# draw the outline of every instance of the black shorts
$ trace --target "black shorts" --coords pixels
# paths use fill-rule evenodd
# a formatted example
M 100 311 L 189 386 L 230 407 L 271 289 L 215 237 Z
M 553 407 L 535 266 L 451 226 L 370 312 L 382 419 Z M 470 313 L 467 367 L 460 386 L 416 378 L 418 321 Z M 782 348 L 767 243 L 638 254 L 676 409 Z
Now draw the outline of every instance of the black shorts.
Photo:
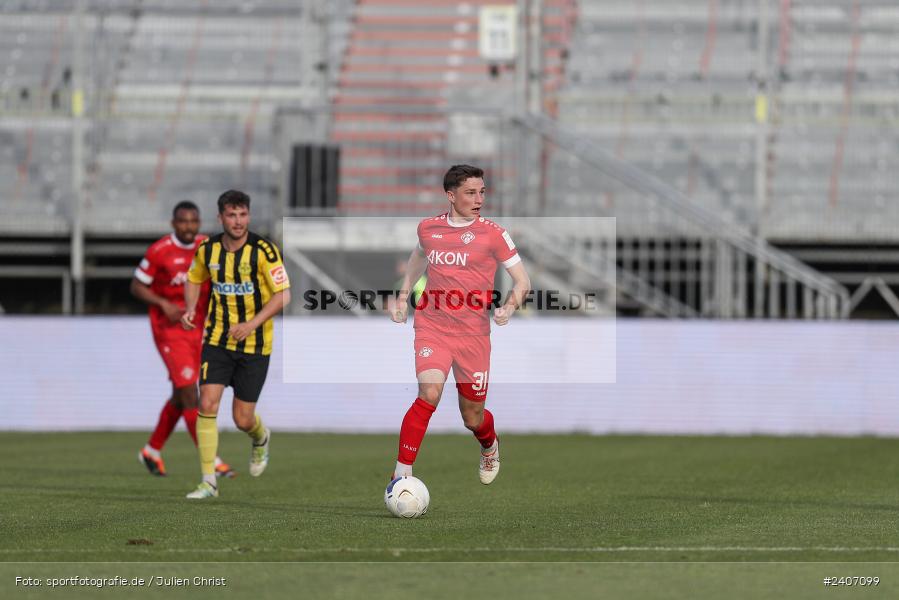
M 220 347 L 203 344 L 202 349 L 200 371 L 200 385 L 207 384 L 220 384 L 233 387 L 235 398 L 248 402 L 257 402 L 262 390 L 267 374 L 270 356 L 233 351 Z

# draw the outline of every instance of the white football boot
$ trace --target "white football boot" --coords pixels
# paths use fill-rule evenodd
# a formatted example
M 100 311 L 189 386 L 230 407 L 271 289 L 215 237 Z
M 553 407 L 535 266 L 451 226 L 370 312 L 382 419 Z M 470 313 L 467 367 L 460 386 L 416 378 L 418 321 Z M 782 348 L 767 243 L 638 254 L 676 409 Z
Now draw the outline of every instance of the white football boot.
M 187 494 L 185 498 L 192 499 L 201 499 L 218 497 L 218 491 L 216 487 L 204 481 L 198 485 L 197 489 L 192 492 Z
M 271 435 L 270 429 L 265 428 L 265 441 L 259 445 L 253 444 L 251 457 L 249 467 L 249 472 L 251 476 L 258 477 L 264 472 L 267 466 L 269 458 L 269 446 Z
M 498 446 L 498 439 L 494 445 L 494 449 L 487 454 L 481 453 L 478 474 L 481 483 L 487 485 L 493 482 L 497 476 L 500 468 L 500 464 Z

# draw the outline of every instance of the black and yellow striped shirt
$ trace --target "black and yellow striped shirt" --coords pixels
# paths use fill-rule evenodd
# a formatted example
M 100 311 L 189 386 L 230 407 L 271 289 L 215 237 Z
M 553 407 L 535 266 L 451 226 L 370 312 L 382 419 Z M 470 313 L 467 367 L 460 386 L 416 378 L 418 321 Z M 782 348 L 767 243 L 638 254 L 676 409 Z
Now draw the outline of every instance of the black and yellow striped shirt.
M 270 355 L 273 343 L 273 322 L 270 318 L 241 342 L 226 335 L 232 325 L 249 321 L 255 316 L 276 292 L 289 288 L 289 281 L 279 252 L 275 244 L 250 231 L 246 244 L 234 252 L 227 251 L 222 243 L 222 233 L 202 242 L 197 249 L 187 278 L 193 283 L 200 284 L 211 278 L 211 293 L 205 326 L 204 343 L 250 354 Z

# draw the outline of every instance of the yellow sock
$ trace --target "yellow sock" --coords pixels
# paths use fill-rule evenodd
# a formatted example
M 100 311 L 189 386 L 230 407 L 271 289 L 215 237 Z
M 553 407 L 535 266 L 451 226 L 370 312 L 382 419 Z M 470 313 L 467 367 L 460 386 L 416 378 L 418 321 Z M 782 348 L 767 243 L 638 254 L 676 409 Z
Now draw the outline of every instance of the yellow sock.
M 253 428 L 247 432 L 252 439 L 254 443 L 258 444 L 264 441 L 265 435 L 265 428 L 259 415 L 255 413 L 255 424 Z
M 218 438 L 218 433 L 216 415 L 206 415 L 199 412 L 196 426 L 197 442 L 200 458 L 202 475 L 207 476 L 215 476 L 215 459 L 217 454 Z

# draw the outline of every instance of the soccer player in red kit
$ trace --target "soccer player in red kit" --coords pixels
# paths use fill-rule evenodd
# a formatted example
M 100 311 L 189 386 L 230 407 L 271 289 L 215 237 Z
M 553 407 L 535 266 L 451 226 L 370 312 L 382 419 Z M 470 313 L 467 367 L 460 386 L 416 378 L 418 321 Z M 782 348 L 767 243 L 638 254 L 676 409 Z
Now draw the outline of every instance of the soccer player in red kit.
M 157 425 L 148 442 L 137 457 L 153 475 L 166 476 L 166 471 L 160 452 L 180 418 L 184 418 L 188 430 L 196 445 L 196 431 L 198 395 L 197 387 L 202 343 L 202 331 L 185 331 L 179 322 L 184 312 L 184 284 L 196 249 L 206 236 L 198 235 L 200 223 L 198 206 L 189 201 L 183 201 L 174 206 L 171 224 L 174 231 L 150 246 L 135 272 L 131 284 L 131 293 L 149 306 L 149 314 L 154 341 L 172 382 L 172 394 L 163 407 Z M 216 469 L 218 475 L 231 477 L 235 474 L 229 466 L 217 458 Z M 209 285 L 203 291 L 204 297 L 208 299 Z
M 444 176 L 444 189 L 450 206 L 447 213 L 421 221 L 418 226 L 418 246 L 411 254 L 392 319 L 399 323 L 407 321 L 408 295 L 413 283 L 427 270 L 427 284 L 415 307 L 415 361 L 419 395 L 404 416 L 400 432 L 399 449 L 394 478 L 410 474 L 431 416 L 439 403 L 450 367 L 455 377 L 461 416 L 480 444 L 479 479 L 484 484 L 491 484 L 499 472 L 499 449 L 492 412 L 485 409 L 490 367 L 490 332 L 489 311 L 493 298 L 494 279 L 499 264 L 505 268 L 513 280 L 513 288 L 505 303 L 494 310 L 493 319 L 498 326 L 506 325 L 530 289 L 530 281 L 510 235 L 499 225 L 481 216 L 486 191 L 482 169 L 467 165 L 455 165 Z

